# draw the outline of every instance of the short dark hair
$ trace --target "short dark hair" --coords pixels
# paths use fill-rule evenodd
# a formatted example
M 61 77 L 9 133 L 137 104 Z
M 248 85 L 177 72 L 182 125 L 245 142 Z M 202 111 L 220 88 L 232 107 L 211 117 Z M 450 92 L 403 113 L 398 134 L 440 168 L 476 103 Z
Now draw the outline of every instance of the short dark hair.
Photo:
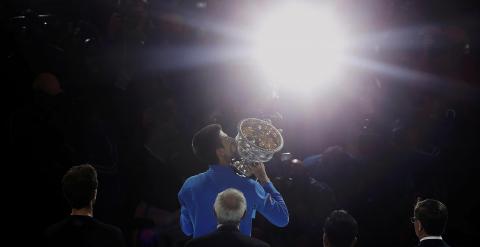
M 425 232 L 429 235 L 439 236 L 443 234 L 445 230 L 448 218 L 448 211 L 446 206 L 441 202 L 437 200 L 431 199 L 427 199 L 422 201 L 417 202 L 414 211 L 414 215 L 417 220 L 419 220 L 425 230 Z
M 219 162 L 216 153 L 216 149 L 223 147 L 220 137 L 220 132 L 223 128 L 218 124 L 211 124 L 204 127 L 196 133 L 194 135 L 192 141 L 192 145 L 193 151 L 197 158 L 204 162 L 206 162 L 209 164 L 214 164 Z
M 347 211 L 343 210 L 334 210 L 327 218 L 324 225 L 324 232 L 327 237 L 330 244 L 334 247 L 350 247 L 353 242 L 358 235 L 358 225 L 356 221 Z
M 69 169 L 63 177 L 62 182 L 62 189 L 65 197 L 68 202 L 72 208 L 78 209 L 83 208 L 89 206 L 91 201 L 95 198 L 95 192 L 98 186 L 97 172 L 94 167 L 88 164 L 84 164 L 82 165 L 74 166 Z

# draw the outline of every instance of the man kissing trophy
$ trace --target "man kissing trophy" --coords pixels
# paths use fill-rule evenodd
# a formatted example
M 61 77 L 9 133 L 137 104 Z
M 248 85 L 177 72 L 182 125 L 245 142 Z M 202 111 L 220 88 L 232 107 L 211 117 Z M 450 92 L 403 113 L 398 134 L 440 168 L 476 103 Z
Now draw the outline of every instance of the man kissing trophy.
M 255 118 L 247 118 L 240 121 L 238 125 L 238 133 L 235 138 L 236 148 L 236 152 L 239 158 L 234 158 L 232 165 L 239 176 L 248 177 L 251 175 L 250 169 L 260 162 L 267 162 L 272 159 L 274 154 L 282 149 L 284 144 L 283 138 L 279 129 L 272 125 L 270 121 L 263 120 Z

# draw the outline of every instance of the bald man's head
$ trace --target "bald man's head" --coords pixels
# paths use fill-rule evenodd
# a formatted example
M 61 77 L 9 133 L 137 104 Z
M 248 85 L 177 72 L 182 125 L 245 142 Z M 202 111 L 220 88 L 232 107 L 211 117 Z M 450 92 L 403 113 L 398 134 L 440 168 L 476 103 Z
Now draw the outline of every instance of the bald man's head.
M 236 189 L 230 188 L 218 194 L 214 204 L 214 208 L 218 223 L 221 224 L 238 224 L 244 216 L 246 209 L 246 200 L 242 192 Z

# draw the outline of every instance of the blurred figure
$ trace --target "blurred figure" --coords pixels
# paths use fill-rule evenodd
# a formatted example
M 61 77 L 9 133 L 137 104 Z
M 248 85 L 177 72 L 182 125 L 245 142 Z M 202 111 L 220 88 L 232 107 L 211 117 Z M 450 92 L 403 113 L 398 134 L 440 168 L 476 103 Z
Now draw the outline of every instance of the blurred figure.
M 25 125 L 28 130 L 24 129 L 21 131 L 30 131 L 28 138 L 32 141 L 33 151 L 33 156 L 48 168 L 47 174 L 53 168 L 61 170 L 60 176 L 66 171 L 72 162 L 75 151 L 73 147 L 75 134 L 78 130 L 78 119 L 75 119 L 75 110 L 73 100 L 68 94 L 63 91 L 60 82 L 55 74 L 48 72 L 43 72 L 38 75 L 32 84 L 33 92 L 32 104 L 22 117 L 28 117 L 31 119 L 16 119 L 25 122 L 20 126 Z
M 214 207 L 214 212 L 218 222 L 217 231 L 208 235 L 193 239 L 186 243 L 186 247 L 215 246 L 230 246 L 237 247 L 258 246 L 256 247 L 265 246 L 270 246 L 270 245 L 260 240 L 246 236 L 240 233 L 240 222 L 245 216 L 247 207 L 247 203 L 243 193 L 236 189 L 230 188 L 218 194 L 215 200 Z
M 355 206 L 357 206 L 362 193 L 362 187 L 365 178 L 363 172 L 364 166 L 360 159 L 364 158 L 365 156 L 356 157 L 339 146 L 330 146 L 324 150 L 321 154 L 309 156 L 304 159 L 304 165 L 313 178 L 328 185 L 335 195 L 335 199 L 338 206 L 350 210 Z
M 443 240 L 441 235 L 444 234 L 448 218 L 448 211 L 446 206 L 441 202 L 436 200 L 430 199 L 418 201 L 414 209 L 414 217 L 410 218 L 414 226 L 415 233 L 419 240 L 420 240 L 419 247 L 448 247 L 449 245 Z
M 64 220 L 48 228 L 45 233 L 47 246 L 86 246 L 90 247 L 97 246 L 126 246 L 124 240 L 122 232 L 119 228 L 101 222 L 93 218 L 93 207 L 96 200 L 98 184 L 97 173 L 94 167 L 88 164 L 72 167 L 64 176 L 62 180 L 62 189 L 65 197 L 71 207 L 71 214 Z
M 8 147 L 12 150 L 6 153 L 11 154 L 13 162 L 11 174 L 18 176 L 36 185 L 27 189 L 19 188 L 12 199 L 21 205 L 27 205 L 34 201 L 47 201 L 51 204 L 39 204 L 36 209 L 43 214 L 37 215 L 37 220 L 31 223 L 31 227 L 38 229 L 43 229 L 65 217 L 61 211 L 68 208 L 67 203 L 62 202 L 62 192 L 57 183 L 74 162 L 75 150 L 73 146 L 75 134 L 79 132 L 74 127 L 78 125 L 74 118 L 73 101 L 63 90 L 60 81 L 54 73 L 44 72 L 37 75 L 30 85 L 31 92 L 24 92 L 30 97 L 11 114 L 9 121 L 9 129 L 10 141 Z M 40 239 L 43 231 L 37 231 L 35 238 Z M 30 170 L 28 174 L 23 171 Z M 23 195 L 29 194 L 28 198 Z
M 177 199 L 177 193 L 182 181 L 179 175 L 180 159 L 187 157 L 182 150 L 187 150 L 192 153 L 188 142 L 183 142 L 179 131 L 177 121 L 176 102 L 172 94 L 164 84 L 164 80 L 148 75 L 139 77 L 129 85 L 127 92 L 129 100 L 127 104 L 131 106 L 127 114 L 130 121 L 126 125 L 126 131 L 134 130 L 125 134 L 122 173 L 125 188 L 122 190 L 126 196 L 126 209 L 124 215 L 134 215 L 134 220 L 132 225 L 134 246 L 171 246 L 173 242 L 181 238 L 176 235 L 183 235 L 179 228 L 179 207 Z
M 343 210 L 334 210 L 329 216 L 325 222 L 324 226 L 323 243 L 323 247 L 352 247 L 356 245 L 358 237 L 358 225 L 355 219 L 347 212 Z
M 321 229 L 323 223 L 330 212 L 336 208 L 336 201 L 334 192 L 326 183 L 318 181 L 310 176 L 302 161 L 298 159 L 293 159 L 285 162 L 282 168 L 285 172 L 287 176 L 282 176 L 277 182 L 280 190 L 283 192 L 284 198 L 290 209 L 291 218 L 288 226 L 284 229 L 271 229 L 271 231 L 276 233 L 271 235 L 273 241 L 267 240 L 274 245 L 275 240 L 279 241 L 282 237 L 281 241 L 287 243 L 287 246 L 302 246 L 301 244 L 308 246 L 320 245 L 322 241 L 317 229 Z M 308 195 L 308 203 L 305 203 L 305 195 Z

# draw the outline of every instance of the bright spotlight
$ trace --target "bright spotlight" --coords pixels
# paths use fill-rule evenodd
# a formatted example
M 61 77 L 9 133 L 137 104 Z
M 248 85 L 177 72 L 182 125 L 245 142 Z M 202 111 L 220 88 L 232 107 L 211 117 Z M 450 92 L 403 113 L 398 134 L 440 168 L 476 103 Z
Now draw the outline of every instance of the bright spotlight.
M 321 6 L 303 3 L 291 3 L 280 7 L 261 20 L 255 33 L 254 41 L 253 56 L 261 71 L 270 82 L 277 83 L 282 85 L 308 86 L 318 85 L 325 82 L 334 80 L 338 74 L 346 47 L 346 39 L 341 25 L 330 10 Z

